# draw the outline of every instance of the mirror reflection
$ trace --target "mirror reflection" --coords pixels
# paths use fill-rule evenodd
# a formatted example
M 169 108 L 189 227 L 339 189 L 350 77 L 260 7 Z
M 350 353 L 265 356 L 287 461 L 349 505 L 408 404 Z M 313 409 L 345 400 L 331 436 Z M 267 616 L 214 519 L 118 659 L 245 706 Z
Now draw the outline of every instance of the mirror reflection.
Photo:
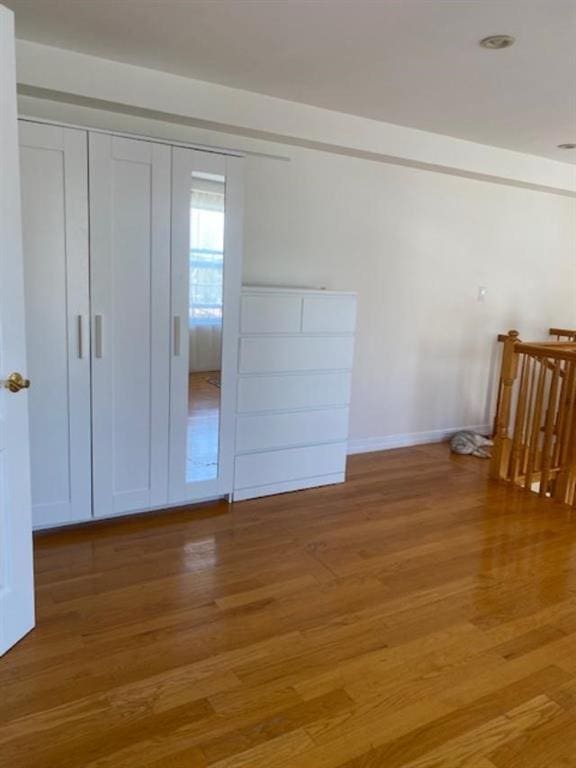
M 219 424 L 221 373 L 224 237 L 225 207 L 225 177 L 220 175 L 198 172 L 193 172 L 190 207 L 189 294 L 189 372 L 187 450 L 187 482 L 216 479 L 218 473 Z

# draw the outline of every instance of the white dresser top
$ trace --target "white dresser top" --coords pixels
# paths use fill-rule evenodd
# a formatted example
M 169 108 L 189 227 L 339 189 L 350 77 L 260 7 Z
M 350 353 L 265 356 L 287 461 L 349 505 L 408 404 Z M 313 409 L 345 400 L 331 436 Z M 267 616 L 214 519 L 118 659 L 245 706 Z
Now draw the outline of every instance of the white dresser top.
M 288 293 L 304 295 L 341 296 L 356 296 L 356 292 L 351 291 L 329 290 L 322 288 L 287 286 L 265 285 L 248 285 L 242 285 L 242 293 Z

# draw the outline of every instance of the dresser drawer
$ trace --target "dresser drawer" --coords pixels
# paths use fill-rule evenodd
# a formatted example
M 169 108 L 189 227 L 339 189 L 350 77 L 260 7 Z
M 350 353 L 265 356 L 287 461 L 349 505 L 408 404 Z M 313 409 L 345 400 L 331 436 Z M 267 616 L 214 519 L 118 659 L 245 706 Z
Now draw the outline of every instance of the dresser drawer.
M 254 295 L 243 295 L 241 302 L 241 313 L 240 334 L 278 333 L 297 333 L 301 331 L 302 311 L 302 297 L 295 295 L 267 294 Z
M 239 379 L 237 413 L 247 413 L 274 410 L 287 410 L 328 406 L 348 405 L 350 401 L 351 379 L 351 372 L 340 372 L 336 373 L 317 373 L 262 375 L 242 377 Z
M 356 315 L 356 298 L 352 296 L 311 296 L 303 298 L 302 325 L 302 332 L 307 333 L 353 333 L 355 329 Z
M 241 415 L 237 417 L 236 452 L 257 451 L 299 445 L 341 441 L 346 440 L 348 431 L 349 409 L 345 407 L 323 410 L 267 414 Z
M 314 371 L 328 369 L 350 370 L 352 366 L 354 337 L 301 337 L 241 338 L 239 368 L 241 373 L 304 371 L 307 370 Z
M 346 459 L 346 442 L 340 443 L 294 448 L 259 453 L 245 454 L 236 457 L 235 470 L 235 488 L 240 489 L 281 483 L 326 475 L 336 475 L 345 471 Z

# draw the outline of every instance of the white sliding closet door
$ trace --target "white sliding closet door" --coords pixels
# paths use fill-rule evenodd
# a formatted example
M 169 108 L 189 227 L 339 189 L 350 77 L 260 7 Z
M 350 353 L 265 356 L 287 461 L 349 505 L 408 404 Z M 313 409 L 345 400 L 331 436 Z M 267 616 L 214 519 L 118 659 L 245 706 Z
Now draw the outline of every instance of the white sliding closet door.
M 29 393 L 33 522 L 36 527 L 86 520 L 91 517 L 90 380 L 89 321 L 88 198 L 87 134 L 83 131 L 20 121 L 20 134 L 23 231 L 28 369 L 33 385 Z
M 234 448 L 234 420 L 237 372 L 239 305 L 240 300 L 243 208 L 242 159 L 181 148 L 173 148 L 172 227 L 172 336 L 170 398 L 170 468 L 169 501 L 174 503 L 226 495 L 232 492 Z
M 168 424 L 169 402 L 169 341 L 171 149 L 166 146 L 143 141 L 90 133 L 90 185 L 92 304 L 93 412 L 93 458 L 94 516 L 99 517 L 127 513 L 165 504 L 167 499 Z

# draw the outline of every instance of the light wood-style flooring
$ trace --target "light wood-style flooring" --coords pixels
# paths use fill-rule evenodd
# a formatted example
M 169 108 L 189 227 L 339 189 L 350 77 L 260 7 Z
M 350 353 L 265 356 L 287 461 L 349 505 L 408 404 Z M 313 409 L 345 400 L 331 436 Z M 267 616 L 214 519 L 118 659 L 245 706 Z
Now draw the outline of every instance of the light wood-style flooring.
M 486 480 L 486 463 L 469 457 L 450 457 L 445 444 L 350 458 L 348 484 L 226 506 L 222 504 L 110 522 L 36 537 L 38 628 L 0 661 L 0 763 L 7 768 L 487 768 L 564 768 L 576 764 L 576 518 L 564 508 Z
M 186 478 L 188 482 L 195 482 L 217 478 L 218 472 L 219 425 L 220 421 L 220 389 L 218 385 L 220 378 L 220 371 L 203 372 L 191 373 L 189 377 L 188 400 L 187 447 Z

